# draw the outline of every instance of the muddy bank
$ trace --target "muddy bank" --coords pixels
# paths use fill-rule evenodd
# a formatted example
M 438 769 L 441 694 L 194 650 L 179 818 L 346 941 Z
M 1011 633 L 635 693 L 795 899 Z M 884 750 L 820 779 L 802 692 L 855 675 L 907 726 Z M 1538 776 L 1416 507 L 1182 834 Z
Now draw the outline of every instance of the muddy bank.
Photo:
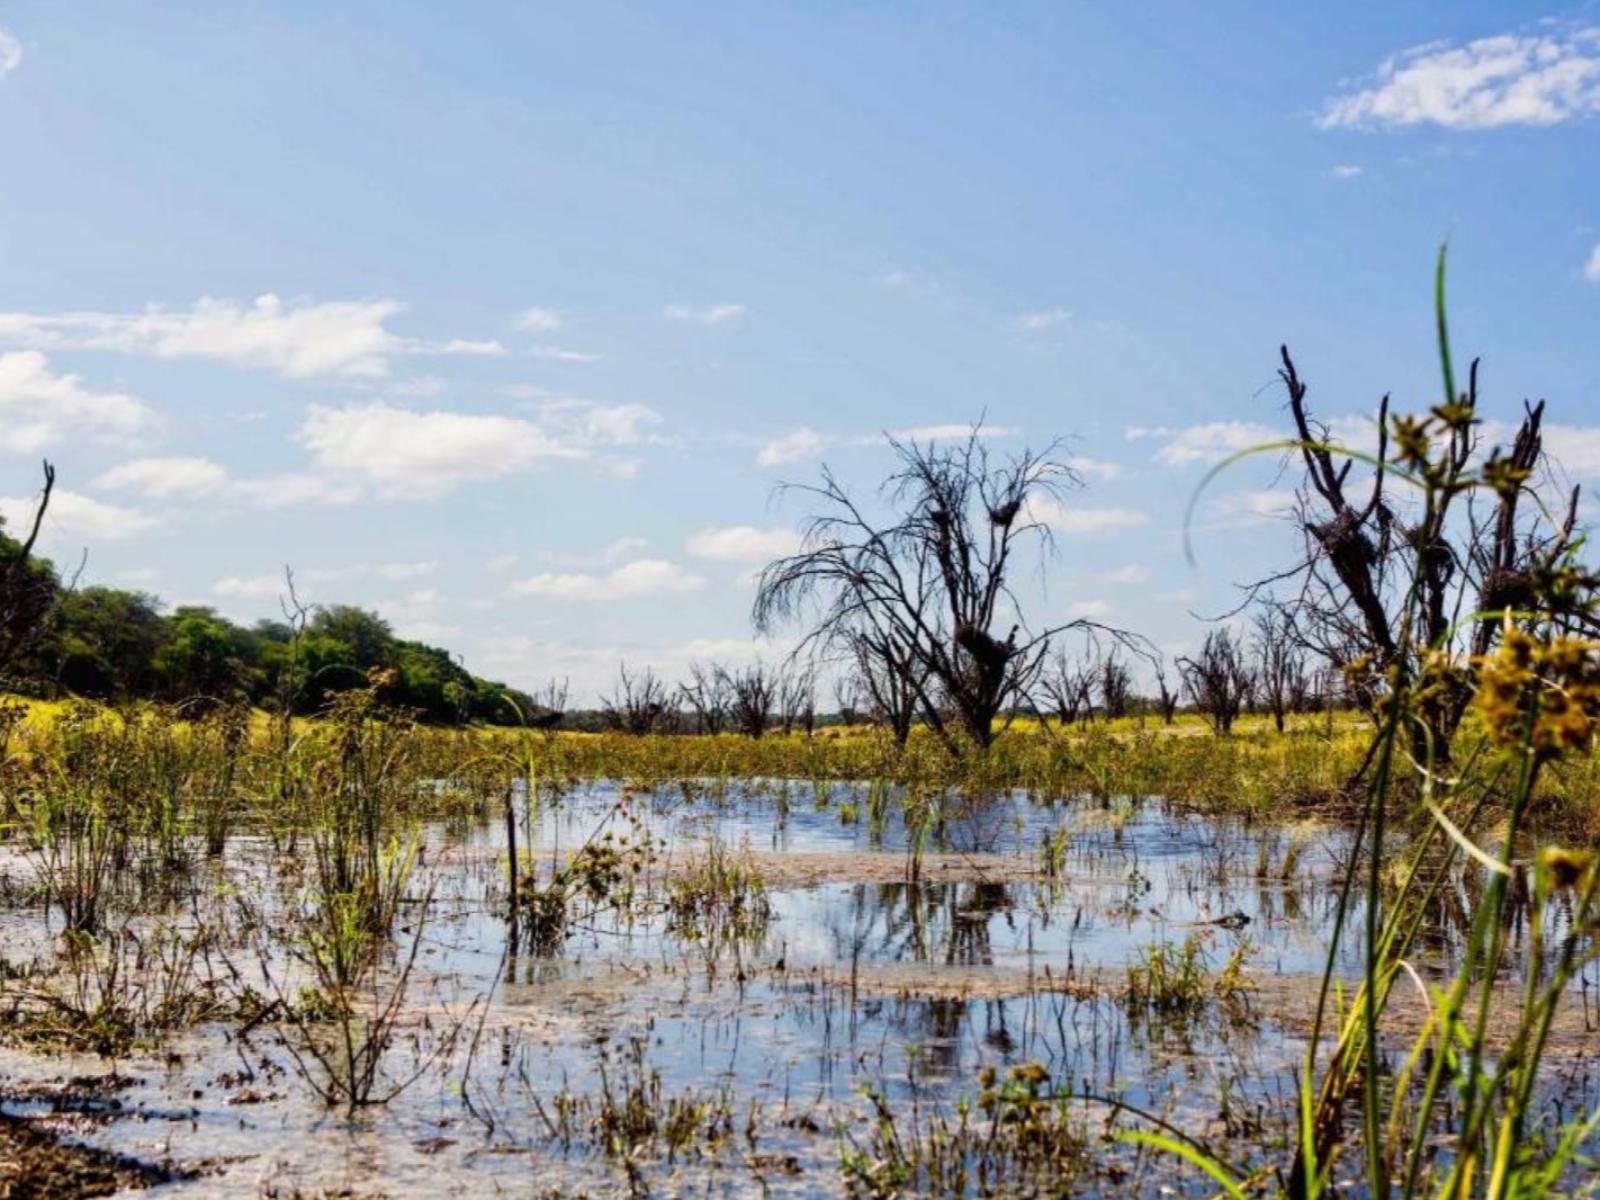
M 71 1198 L 109 1196 L 125 1190 L 149 1188 L 179 1178 L 173 1172 L 155 1165 L 68 1141 L 47 1123 L 47 1118 L 18 1118 L 0 1113 L 0 1200 L 67 1200 Z

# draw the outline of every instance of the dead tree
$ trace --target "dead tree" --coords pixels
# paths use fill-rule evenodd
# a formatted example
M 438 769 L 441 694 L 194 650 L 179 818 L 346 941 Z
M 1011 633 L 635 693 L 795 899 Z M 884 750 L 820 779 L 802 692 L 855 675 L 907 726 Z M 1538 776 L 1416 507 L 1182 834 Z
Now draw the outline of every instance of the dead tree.
M 1100 663 L 1098 681 L 1102 711 L 1107 721 L 1126 716 L 1132 691 L 1132 672 L 1114 648 Z
M 557 729 L 564 719 L 568 704 L 570 688 L 569 680 L 564 678 L 558 679 L 552 678 L 532 694 L 533 706 L 525 721 L 529 727 L 548 731 Z
M 32 557 L 51 498 L 55 481 L 55 468 L 46 460 L 43 464 L 43 486 L 26 537 L 19 542 L 7 537 L 0 528 L 0 629 L 0 679 L 5 679 L 16 665 L 33 649 L 46 629 L 57 600 L 58 586 L 55 574 L 48 564 Z
M 779 675 L 776 691 L 779 720 L 783 733 L 787 735 L 798 725 L 808 736 L 814 732 L 816 722 L 815 677 L 810 667 L 792 666 Z
M 669 731 L 671 724 L 670 691 L 649 667 L 638 673 L 630 671 L 626 664 L 620 664 L 614 690 L 602 700 L 601 721 L 607 729 L 635 735 Z
M 856 724 L 860 720 L 865 697 L 864 687 L 858 676 L 853 673 L 841 673 L 834 678 L 833 688 L 836 717 L 839 723 L 847 726 Z
M 880 635 L 859 630 L 847 640 L 854 665 L 854 678 L 866 698 L 870 712 L 875 720 L 889 729 L 897 745 L 904 746 L 908 740 L 927 687 L 927 671 L 922 661 L 893 632 Z
M 1152 670 L 1157 689 L 1156 702 L 1164 724 L 1173 725 L 1180 698 L 1180 685 L 1174 686 L 1168 679 L 1165 658 L 1158 654 L 1151 659 Z
M 1221 626 L 1208 633 L 1197 658 L 1179 658 L 1178 664 L 1186 691 L 1197 710 L 1205 715 L 1219 736 L 1229 735 L 1251 692 L 1252 680 L 1245 654 L 1226 628 Z
M 777 679 L 774 672 L 762 664 L 758 663 L 741 670 L 723 672 L 730 694 L 729 715 L 732 727 L 738 732 L 753 739 L 760 739 L 771 726 L 776 696 Z
M 968 745 L 986 749 L 993 739 L 996 719 L 1026 699 L 1044 663 L 1051 637 L 1068 626 L 1031 631 L 1020 616 L 1020 602 L 1008 585 L 1013 567 L 1026 545 L 1050 542 L 1049 526 L 1039 518 L 1040 510 L 1059 503 L 1078 478 L 1050 445 L 1043 454 L 1025 450 L 1001 462 L 992 461 L 979 426 L 963 440 L 941 443 L 889 438 L 899 466 L 880 491 L 888 516 L 875 518 L 824 468 L 820 484 L 790 487 L 815 503 L 800 551 L 771 563 L 760 575 L 753 615 L 757 629 L 765 633 L 794 620 L 805 624 L 802 646 L 827 656 L 860 634 L 894 641 L 917 665 L 918 707 L 931 728 L 955 754 Z
M 1256 615 L 1252 643 L 1255 689 L 1262 705 L 1272 716 L 1278 733 L 1284 732 L 1287 713 L 1303 711 L 1304 699 L 1309 687 L 1308 671 L 1305 654 L 1295 640 L 1293 628 L 1280 608 L 1269 606 Z
M 706 666 L 691 664 L 689 681 L 679 686 L 679 693 L 694 714 L 697 732 L 714 735 L 722 733 L 727 728 L 732 700 L 732 687 L 727 671 L 716 665 Z
M 1093 716 L 1093 692 L 1097 671 L 1091 658 L 1072 658 L 1063 650 L 1058 650 L 1041 673 L 1037 687 L 1061 726 L 1065 728 L 1077 723 L 1086 725 Z
M 1472 362 L 1465 391 L 1455 391 L 1445 344 L 1447 402 L 1422 417 L 1391 417 L 1388 396 L 1377 407 L 1377 451 L 1356 481 L 1350 477 L 1358 459 L 1338 446 L 1307 404 L 1309 391 L 1286 347 L 1281 348 L 1281 370 L 1304 472 L 1294 517 L 1304 547 L 1297 563 L 1246 589 L 1252 599 L 1287 581 L 1298 584 L 1297 594 L 1276 604 L 1300 645 L 1352 679 L 1354 701 L 1375 716 L 1394 681 L 1415 680 L 1435 652 L 1454 665 L 1494 647 L 1507 615 L 1537 608 L 1552 625 L 1593 634 L 1595 577 L 1568 561 L 1577 543 L 1578 487 L 1546 505 L 1535 491 L 1535 472 L 1543 460 L 1543 401 L 1527 404 L 1511 445 L 1483 453 L 1478 415 L 1479 363 Z M 1413 732 L 1414 752 L 1448 755 L 1450 741 L 1473 694 L 1465 671 L 1436 672 Z

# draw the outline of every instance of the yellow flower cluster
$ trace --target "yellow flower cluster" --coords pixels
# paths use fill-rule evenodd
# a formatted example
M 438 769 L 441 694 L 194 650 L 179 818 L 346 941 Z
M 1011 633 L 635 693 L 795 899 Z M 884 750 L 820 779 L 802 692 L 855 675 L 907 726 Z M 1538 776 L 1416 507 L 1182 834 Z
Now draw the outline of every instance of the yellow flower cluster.
M 1569 750 L 1589 748 L 1600 716 L 1600 662 L 1592 643 L 1562 636 L 1543 643 L 1520 628 L 1509 626 L 1497 650 L 1476 660 L 1478 687 L 1476 703 L 1493 738 L 1502 745 L 1521 743 L 1532 721 L 1532 748 L 1542 757 L 1553 757 Z

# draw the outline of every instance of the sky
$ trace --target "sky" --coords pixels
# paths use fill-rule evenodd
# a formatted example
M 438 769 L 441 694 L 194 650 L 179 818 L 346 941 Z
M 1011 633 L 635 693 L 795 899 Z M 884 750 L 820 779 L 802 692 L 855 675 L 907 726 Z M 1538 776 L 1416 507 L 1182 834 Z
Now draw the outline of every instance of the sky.
M 1526 397 L 1549 399 L 1550 449 L 1577 482 L 1600 473 L 1600 7 L 1493 4 L 634 4 L 208 3 L 0 0 L 0 511 L 17 524 L 48 456 L 59 472 L 43 548 L 82 578 L 250 619 L 277 614 L 286 565 L 309 600 L 372 606 L 406 635 L 449 647 L 474 671 L 528 687 L 561 676 L 589 700 L 625 661 L 676 676 L 692 661 L 779 656 L 788 646 L 751 639 L 752 572 L 793 545 L 806 508 L 780 485 L 814 480 L 824 462 L 865 497 L 893 465 L 885 433 L 930 437 L 981 418 L 997 455 L 1062 438 L 1084 484 L 1049 514 L 1055 548 L 1023 567 L 1019 595 L 1035 628 L 1090 617 L 1140 632 L 1174 653 L 1194 645 L 1247 581 L 1294 554 L 1283 505 L 1294 479 L 1268 458 L 1228 468 L 1195 502 L 1192 565 L 1182 552 L 1183 515 L 1212 463 L 1285 431 L 1277 347 L 1291 345 L 1319 411 L 1357 431 L 1385 392 L 1402 411 L 1438 400 L 1431 299 L 1434 254 L 1449 239 L 1452 336 L 1461 358 L 1482 354 L 1485 414 L 1512 421 Z

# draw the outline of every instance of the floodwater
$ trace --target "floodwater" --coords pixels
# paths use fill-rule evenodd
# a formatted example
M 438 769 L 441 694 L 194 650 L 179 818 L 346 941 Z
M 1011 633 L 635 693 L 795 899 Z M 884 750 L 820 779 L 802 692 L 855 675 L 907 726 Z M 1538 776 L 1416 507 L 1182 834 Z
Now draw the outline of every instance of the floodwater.
M 1349 831 L 1327 826 L 1263 828 L 1173 811 L 1155 800 L 1035 802 L 1025 794 L 937 802 L 908 828 L 897 803 L 874 808 L 868 790 L 770 783 L 741 788 L 679 787 L 630 796 L 603 782 L 517 804 L 519 844 L 542 873 L 608 833 L 643 854 L 626 903 L 575 904 L 565 936 L 539 954 L 508 935 L 503 822 L 431 824 L 400 926 L 400 960 L 419 942 L 379 1081 L 402 1086 L 388 1102 L 349 1115 L 317 1097 L 317 1068 L 291 1025 L 200 1024 L 118 1058 L 0 1048 L 0 1108 L 50 1123 L 77 1140 L 185 1172 L 160 1194 L 434 1196 L 468 1189 L 482 1195 L 844 1193 L 840 1155 L 865 1146 L 880 1102 L 913 1127 L 977 1095 L 981 1071 L 1039 1063 L 1054 1085 L 1094 1098 L 1076 1105 L 1089 1138 L 1136 1126 L 1131 1109 L 1151 1113 L 1219 1146 L 1254 1147 L 1283 1134 L 1305 1048 L 1305 1017 L 1332 934 Z M 661 898 L 710 845 L 726 846 L 768 875 L 767 908 L 736 931 L 684 928 Z M 1179 1014 L 1146 1011 L 1122 998 L 1129 971 L 1154 947 L 1188 943 L 1213 979 L 1230 961 L 1243 966 L 1250 991 Z M 1083 1194 L 1210 1194 L 1208 1183 L 1106 1145 L 1080 1183 Z M 219 919 L 277 867 L 263 839 L 239 838 L 221 871 L 187 905 L 190 920 Z M 240 933 L 211 965 L 235 986 L 267 987 L 291 959 Z M 23 908 L 5 916 L 9 959 L 49 947 L 43 911 Z M 1562 1076 L 1565 1104 L 1595 1103 L 1584 1059 Z M 1448 967 L 1452 936 L 1444 928 L 1418 955 L 1421 975 Z M 669 1147 L 672 1115 L 695 1132 Z M 1353 974 L 1361 946 L 1348 945 L 1338 963 Z M 1039 848 L 1053 840 L 1061 852 L 1047 871 Z

